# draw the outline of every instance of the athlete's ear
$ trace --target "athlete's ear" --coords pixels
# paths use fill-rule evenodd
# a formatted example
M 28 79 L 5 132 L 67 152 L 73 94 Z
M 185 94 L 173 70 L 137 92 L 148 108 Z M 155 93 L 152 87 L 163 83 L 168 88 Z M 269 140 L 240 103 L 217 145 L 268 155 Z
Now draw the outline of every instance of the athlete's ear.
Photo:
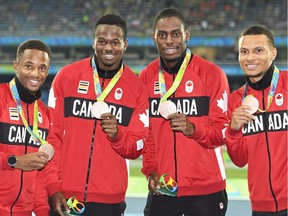
M 155 33 L 153 31 L 152 34 L 152 41 L 153 39 L 155 46 L 156 44 Z
M 190 32 L 188 28 L 185 32 L 186 39 L 185 40 L 186 44 L 189 40 L 190 38 Z
M 277 51 L 276 47 L 273 47 L 272 50 L 271 60 L 274 61 L 277 56 Z
M 92 47 L 95 51 L 96 46 L 95 48 L 95 38 L 92 38 Z
M 125 52 L 128 46 L 128 40 L 126 40 L 128 39 L 124 40 L 124 50 Z
M 17 76 L 18 73 L 18 62 L 19 61 L 15 60 L 13 62 L 14 73 L 15 72 Z

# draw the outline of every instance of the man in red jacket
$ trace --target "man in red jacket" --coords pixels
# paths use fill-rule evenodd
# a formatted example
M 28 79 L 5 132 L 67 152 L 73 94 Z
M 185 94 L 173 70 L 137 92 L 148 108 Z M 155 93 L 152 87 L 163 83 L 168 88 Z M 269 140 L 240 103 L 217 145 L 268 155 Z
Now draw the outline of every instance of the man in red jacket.
M 50 60 L 51 52 L 49 47 L 41 41 L 37 40 L 28 40 L 19 45 L 14 63 L 15 77 L 8 83 L 0 84 L 0 185 L 0 216 L 31 216 L 33 210 L 38 215 L 49 215 L 48 197 L 43 185 L 43 179 L 41 180 L 38 175 L 48 162 L 46 153 L 38 151 L 40 145 L 45 143 L 50 124 L 48 116 L 48 111 L 44 103 L 40 100 L 41 94 L 40 88 L 46 80 L 50 64 Z
M 246 84 L 231 94 L 229 101 L 228 114 L 231 121 L 229 126 L 226 131 L 226 143 L 229 155 L 234 163 L 238 166 L 242 167 L 248 164 L 248 182 L 252 207 L 253 216 L 273 215 L 282 216 L 287 215 L 287 160 L 288 118 L 287 111 L 288 107 L 287 94 L 287 71 L 280 71 L 273 63 L 276 57 L 277 53 L 272 33 L 265 27 L 256 25 L 257 26 L 250 26 L 241 33 L 238 43 L 239 49 L 239 63 L 247 78 Z
M 92 44 L 95 55 L 63 67 L 56 76 L 52 84 L 48 102 L 51 120 L 51 129 L 49 133 L 48 141 L 55 146 L 55 157 L 48 166 L 49 176 L 47 188 L 51 201 L 51 207 L 58 215 L 63 215 L 61 207 L 70 212 L 74 209 L 68 209 L 66 200 L 74 196 L 85 205 L 84 215 L 103 216 L 123 216 L 126 205 L 125 198 L 128 182 L 126 159 L 135 159 L 141 155 L 144 147 L 144 142 L 148 133 L 148 100 L 144 85 L 131 70 L 127 65 L 123 64 L 123 56 L 128 45 L 126 22 L 118 15 L 108 14 L 98 18 L 95 26 Z
M 227 208 L 227 200 L 224 165 L 220 147 L 224 144 L 223 135 L 223 130 L 228 122 L 226 113 L 229 88 L 226 75 L 218 66 L 192 53 L 186 46 L 190 36 L 182 14 L 174 8 L 166 8 L 156 15 L 153 26 L 153 38 L 157 47 L 160 57 L 153 61 L 141 72 L 140 77 L 147 86 L 150 105 L 150 131 L 143 157 L 143 167 L 142 172 L 147 176 L 150 195 L 154 194 L 151 199 L 151 204 L 147 212 L 149 216 L 170 215 L 224 216 Z

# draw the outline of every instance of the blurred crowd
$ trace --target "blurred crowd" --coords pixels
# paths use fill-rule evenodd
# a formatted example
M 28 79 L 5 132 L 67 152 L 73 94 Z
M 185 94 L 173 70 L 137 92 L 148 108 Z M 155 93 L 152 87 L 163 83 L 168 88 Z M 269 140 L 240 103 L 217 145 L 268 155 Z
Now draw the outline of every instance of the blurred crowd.
M 193 34 L 200 34 L 214 32 L 224 31 L 228 34 L 238 31 L 250 24 L 263 24 L 275 31 L 287 32 L 287 0 L 204 0 L 125 0 L 121 1 L 117 0 L 102 1 L 98 0 L 51 0 L 47 1 L 39 0 L 28 0 L 24 1 L 14 0 L 9 1 L 5 0 L 0 0 L 0 31 L 1 35 L 55 35 L 53 34 L 90 36 L 93 25 L 98 17 L 106 13 L 115 13 L 121 15 L 126 19 L 129 29 L 129 36 L 151 36 L 153 18 L 156 12 L 167 6 L 175 7 L 181 10 L 188 21 L 188 26 Z

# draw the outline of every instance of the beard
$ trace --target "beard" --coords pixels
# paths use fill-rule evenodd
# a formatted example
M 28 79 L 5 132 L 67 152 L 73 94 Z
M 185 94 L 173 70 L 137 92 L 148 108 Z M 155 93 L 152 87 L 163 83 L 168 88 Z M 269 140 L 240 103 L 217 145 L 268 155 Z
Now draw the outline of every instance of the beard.
M 180 59 L 180 55 L 179 57 L 169 58 L 164 58 L 165 61 L 170 63 L 175 62 L 176 62 Z
M 256 74 L 247 74 L 247 77 L 250 78 L 255 78 L 264 77 L 262 76 L 266 73 L 264 72 L 260 72 Z
M 262 79 L 266 72 L 258 72 L 257 74 L 253 73 L 255 74 L 248 74 L 246 73 L 247 78 L 253 83 L 260 81 Z
M 111 67 L 115 64 L 113 63 L 103 63 L 104 66 L 109 68 L 110 67 Z

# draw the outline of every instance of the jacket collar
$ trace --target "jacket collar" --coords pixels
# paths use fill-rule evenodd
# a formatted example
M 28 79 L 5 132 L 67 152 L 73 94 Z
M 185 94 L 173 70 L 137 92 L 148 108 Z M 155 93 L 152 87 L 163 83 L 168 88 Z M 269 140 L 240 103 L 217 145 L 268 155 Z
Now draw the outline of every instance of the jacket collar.
M 255 90 L 260 90 L 268 88 L 270 86 L 274 70 L 274 64 L 272 63 L 271 65 L 262 78 L 262 79 L 255 83 L 252 83 L 248 77 L 247 78 L 247 82 L 249 86 Z
M 105 70 L 99 67 L 98 61 L 96 55 L 94 57 L 96 66 L 97 68 L 98 76 L 102 78 L 106 78 L 110 79 L 114 77 L 114 76 L 120 69 L 122 65 L 122 58 L 120 63 L 119 65 L 116 69 L 112 70 Z M 91 58 L 91 62 L 93 59 L 94 58 Z
M 168 73 L 171 74 L 177 74 L 179 70 L 186 55 L 186 49 L 182 54 L 174 67 L 170 68 L 166 67 L 166 65 L 165 65 L 163 60 L 161 56 L 160 59 L 160 60 L 162 68 Z M 190 59 L 189 62 L 192 60 L 193 56 L 193 54 L 192 54 Z
M 35 102 L 35 100 L 39 99 L 41 97 L 41 93 L 40 88 L 36 93 L 36 95 L 31 94 L 28 90 L 28 89 L 23 86 L 20 82 L 16 76 L 15 77 L 15 82 L 18 92 L 20 99 L 20 100 L 24 102 L 24 103 L 31 104 Z

